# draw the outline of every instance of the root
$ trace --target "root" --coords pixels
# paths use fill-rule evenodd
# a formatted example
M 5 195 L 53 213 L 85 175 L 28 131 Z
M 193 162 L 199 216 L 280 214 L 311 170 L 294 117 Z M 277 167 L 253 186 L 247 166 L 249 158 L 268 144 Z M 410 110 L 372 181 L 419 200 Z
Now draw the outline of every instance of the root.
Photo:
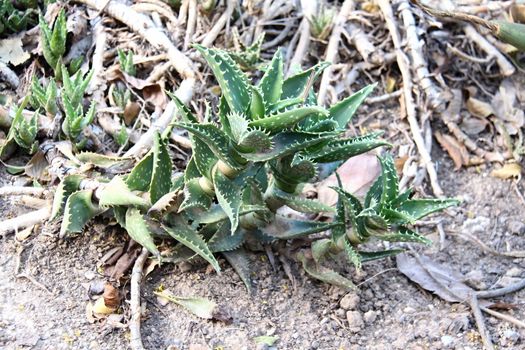
M 143 269 L 148 256 L 150 252 L 144 247 L 136 260 L 132 270 L 130 286 L 131 286 L 131 295 L 130 300 L 131 318 L 129 326 L 130 332 L 130 348 L 133 350 L 143 350 L 144 348 L 142 341 L 140 328 L 141 320 L 140 287 L 143 275 Z
M 479 298 L 487 299 L 488 298 L 500 297 L 509 294 L 516 292 L 524 288 L 525 288 L 525 279 L 522 279 L 521 281 L 503 288 L 494 289 L 492 290 L 480 291 L 475 294 Z

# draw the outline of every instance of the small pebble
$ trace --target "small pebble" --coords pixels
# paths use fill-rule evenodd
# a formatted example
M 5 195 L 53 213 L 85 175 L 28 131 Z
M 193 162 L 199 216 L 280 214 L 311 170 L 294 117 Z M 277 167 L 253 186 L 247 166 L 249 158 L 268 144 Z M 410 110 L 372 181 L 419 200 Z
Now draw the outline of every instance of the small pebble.
M 89 280 L 93 280 L 96 276 L 96 273 L 90 270 L 91 271 L 87 271 L 84 273 L 84 277 Z
M 360 301 L 360 299 L 358 295 L 353 293 L 349 293 L 342 298 L 340 302 L 340 307 L 345 310 L 351 310 L 356 309 Z
M 358 311 L 348 311 L 346 315 L 347 320 L 349 324 L 349 327 L 351 331 L 356 332 L 360 330 L 363 327 L 364 323 L 361 313 Z
M 525 222 L 514 220 L 507 224 L 507 227 L 510 233 L 515 234 L 525 234 Z
M 441 342 L 443 345 L 445 349 L 450 349 L 454 347 L 455 340 L 454 337 L 453 337 L 449 335 L 445 335 L 441 337 Z
M 370 310 L 370 311 L 365 312 L 363 316 L 365 323 L 369 324 L 373 323 L 376 319 L 378 315 L 377 311 Z

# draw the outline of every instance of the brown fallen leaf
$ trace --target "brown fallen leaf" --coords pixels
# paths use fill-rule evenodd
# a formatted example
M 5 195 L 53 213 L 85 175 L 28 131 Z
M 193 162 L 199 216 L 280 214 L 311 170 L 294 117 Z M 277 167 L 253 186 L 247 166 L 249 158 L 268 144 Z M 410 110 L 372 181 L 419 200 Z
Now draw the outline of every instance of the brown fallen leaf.
M 461 144 L 453 137 L 449 135 L 436 132 L 435 136 L 438 142 L 447 152 L 452 159 L 455 165 L 456 170 L 460 169 L 464 165 L 469 165 L 469 154 L 465 146 Z
M 341 179 L 344 189 L 348 192 L 360 197 L 364 196 L 375 180 L 379 176 L 381 169 L 376 156 L 372 154 L 362 154 L 351 158 L 341 165 L 337 171 Z M 318 200 L 323 203 L 332 206 L 336 204 L 337 200 L 337 193 L 329 188 L 338 185 L 335 174 L 333 174 L 317 185 Z
M 504 79 L 501 84 L 492 102 L 492 106 L 498 119 L 502 120 L 504 122 L 506 131 L 511 135 L 516 135 L 525 124 L 525 113 L 517 102 L 518 89 L 515 84 L 511 79 Z
M 508 163 L 503 166 L 503 167 L 498 169 L 494 169 L 491 173 L 491 176 L 496 177 L 501 179 L 518 178 L 522 175 L 521 174 L 522 169 L 519 163 Z
M 462 131 L 463 131 L 467 134 L 473 136 L 477 135 L 483 131 L 484 131 L 488 124 L 489 124 L 488 120 L 475 117 L 470 117 L 463 119 L 463 120 L 460 126 Z
M 124 121 L 127 126 L 131 126 L 139 114 L 141 109 L 141 108 L 140 104 L 134 101 L 128 101 L 124 109 L 123 114 Z
M 475 291 L 464 283 L 465 277 L 457 271 L 436 262 L 425 256 L 420 256 L 416 258 L 403 253 L 396 256 L 397 267 L 400 271 L 411 280 L 419 285 L 423 288 L 436 294 L 443 299 L 450 302 L 462 302 L 468 299 L 473 292 Z
M 467 100 L 466 104 L 468 111 L 473 115 L 480 118 L 486 118 L 495 113 L 494 109 L 491 104 L 488 103 L 480 100 L 473 97 L 471 97 Z

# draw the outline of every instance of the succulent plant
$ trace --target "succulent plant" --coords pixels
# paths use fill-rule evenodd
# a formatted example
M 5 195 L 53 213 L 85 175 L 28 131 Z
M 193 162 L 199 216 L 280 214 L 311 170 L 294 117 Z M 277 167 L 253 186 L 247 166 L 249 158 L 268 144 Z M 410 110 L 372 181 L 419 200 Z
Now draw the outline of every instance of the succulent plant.
M 26 119 L 23 114 L 24 109 L 29 102 L 29 97 L 26 97 L 16 110 L 14 118 L 11 122 L 11 126 L 8 134 L 5 140 L 0 145 L 0 158 L 3 158 L 10 148 L 12 148 L 16 145 L 25 150 L 27 153 L 32 154 L 38 149 L 38 142 L 36 139 L 38 129 L 37 126 L 37 121 L 38 111 L 34 113 L 30 119 Z
M 387 144 L 377 132 L 352 138 L 344 137 L 347 125 L 359 106 L 375 86 L 368 86 L 327 109 L 317 105 L 317 98 L 312 89 L 313 82 L 327 65 L 323 63 L 284 79 L 282 54 L 278 50 L 259 82 L 252 84 L 227 52 L 195 45 L 210 66 L 222 91 L 216 120 L 201 120 L 172 94 L 180 119 L 170 125 L 189 131 L 193 152 L 184 173 L 174 174 L 166 138 L 170 130 L 155 134 L 153 148 L 125 175 L 118 175 L 108 180 L 102 173 L 86 174 L 74 171 L 63 178 L 56 191 L 53 207 L 53 219 L 63 214 L 61 236 L 81 231 L 89 220 L 103 212 L 109 212 L 132 238 L 161 260 L 175 262 L 200 256 L 220 272 L 220 267 L 214 254 L 222 254 L 250 289 L 250 275 L 244 246 L 255 247 L 281 240 L 298 239 L 325 232 L 330 234 L 313 236 L 314 244 L 292 252 L 294 257 L 301 262 L 306 272 L 315 278 L 346 288 L 354 287 L 349 279 L 322 265 L 323 260 L 342 252 L 359 269 L 362 262 L 399 253 L 398 249 L 374 252 L 361 251 L 358 246 L 372 238 L 389 241 L 429 243 L 427 239 L 406 226 L 424 216 L 458 203 L 448 199 L 410 199 L 410 192 L 398 193 L 398 181 L 392 158 L 388 155 L 380 157 L 382 173 L 369 191 L 363 203 L 340 186 L 333 189 L 340 195 L 335 209 L 300 194 L 305 182 L 315 182 L 335 172 L 341 163 L 354 156 Z M 301 220 L 280 215 L 279 209 L 286 206 L 303 213 L 335 212 L 334 220 L 328 222 Z M 80 160 L 95 157 L 88 153 L 79 153 L 76 158 Z M 105 159 L 102 163 L 108 166 L 120 159 Z M 175 242 L 171 245 L 158 245 L 171 240 Z
M 40 14 L 39 23 L 41 34 L 41 41 L 43 50 L 43 54 L 46 61 L 53 70 L 58 79 L 61 75 L 60 69 L 62 68 L 62 56 L 64 55 L 66 48 L 67 31 L 66 22 L 66 16 L 63 8 L 59 13 L 54 23 L 50 29 L 44 18 Z
M 136 72 L 136 69 L 133 62 L 133 52 L 128 50 L 128 54 L 124 53 L 125 52 L 120 49 L 118 49 L 118 56 L 121 70 L 129 75 L 134 76 L 135 76 Z
M 31 0 L 27 1 L 18 1 L 15 8 L 15 2 L 11 0 L 0 0 L 0 35 L 8 35 L 14 33 L 18 33 L 27 29 L 37 23 L 37 6 L 36 1 Z

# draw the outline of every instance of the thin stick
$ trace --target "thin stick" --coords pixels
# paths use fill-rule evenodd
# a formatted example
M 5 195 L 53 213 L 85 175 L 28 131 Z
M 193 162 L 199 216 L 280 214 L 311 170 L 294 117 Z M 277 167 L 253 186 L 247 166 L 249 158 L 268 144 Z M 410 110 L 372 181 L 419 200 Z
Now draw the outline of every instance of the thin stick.
M 144 247 L 134 264 L 132 271 L 130 284 L 131 288 L 130 306 L 131 312 L 131 318 L 129 326 L 130 332 L 130 346 L 132 350 L 143 350 L 144 348 L 142 341 L 140 328 L 141 320 L 140 287 L 143 275 L 143 268 L 149 254 L 149 251 Z
M 46 286 L 36 280 L 35 278 L 28 274 L 24 272 L 17 275 L 16 274 L 16 278 L 25 278 L 35 285 L 48 293 L 48 294 L 53 295 L 53 292 L 49 290 Z
M 412 94 L 412 83 L 408 59 L 402 50 L 400 36 L 398 31 L 396 25 L 391 5 L 389 0 L 378 0 L 378 4 L 384 14 L 385 20 L 393 41 L 396 53 L 398 66 L 402 74 L 403 84 L 403 91 L 408 121 L 411 129 L 412 136 L 420 154 L 424 165 L 429 176 L 431 185 L 434 193 L 438 197 L 443 196 L 443 192 L 439 184 L 435 168 L 425 144 L 417 118 L 416 106 Z
M 0 196 L 8 196 L 29 195 L 39 197 L 43 196 L 45 192 L 44 188 L 33 187 L 15 186 L 6 186 L 0 188 Z
M 0 234 L 4 234 L 21 229 L 34 225 L 39 224 L 49 219 L 50 213 L 50 207 L 46 207 L 39 210 L 27 213 L 11 219 L 5 220 L 0 223 Z
M 463 237 L 476 243 L 485 251 L 492 254 L 499 256 L 503 256 L 511 258 L 525 258 L 525 251 L 516 251 L 504 252 L 500 252 L 492 248 L 476 237 L 468 233 L 464 232 L 458 236 Z
M 513 317 L 512 316 L 501 313 L 485 307 L 480 307 L 481 310 L 491 315 L 511 323 L 519 327 L 524 328 L 525 328 L 525 322 L 524 322 Z
M 296 68 L 301 66 L 301 62 L 305 57 L 309 46 L 311 33 L 310 32 L 310 25 L 309 18 L 314 15 L 317 8 L 317 0 L 301 0 L 301 5 L 303 13 L 303 18 L 300 25 L 300 29 L 299 40 L 297 45 L 293 56 L 289 63 L 288 67 L 289 71 Z
M 512 293 L 516 292 L 524 288 L 525 288 L 525 279 L 522 279 L 521 281 L 506 287 L 491 290 L 481 291 L 476 292 L 477 299 L 478 298 L 486 299 L 490 298 L 499 297 Z
M 325 57 L 325 61 L 329 62 L 333 64 L 336 63 L 337 54 L 342 32 L 349 16 L 350 12 L 354 9 L 355 5 L 353 0 L 345 0 L 336 18 L 326 50 Z M 328 87 L 331 81 L 332 75 L 332 66 L 329 66 L 324 70 L 319 88 L 318 99 L 318 104 L 323 104 L 325 100 Z
M 196 25 L 197 19 L 197 0 L 190 0 L 189 2 L 188 13 L 188 17 L 186 30 L 184 42 L 184 50 L 187 50 L 191 41 L 193 40 L 193 36 L 195 32 Z
M 443 100 L 440 92 L 430 77 L 430 74 L 427 63 L 422 51 L 422 47 L 424 44 L 420 39 L 418 35 L 414 17 L 407 0 L 401 0 L 399 8 L 403 21 L 405 27 L 407 39 L 407 44 L 412 60 L 412 67 L 415 72 L 421 86 L 427 97 L 430 107 L 435 110 L 443 107 Z
M 211 46 L 222 30 L 226 25 L 233 13 L 233 12 L 237 5 L 237 0 L 227 0 L 227 5 L 226 9 L 221 16 L 215 23 L 211 29 L 208 32 L 204 38 L 201 43 L 202 46 L 207 47 Z
M 495 57 L 497 63 L 500 68 L 502 75 L 509 76 L 513 74 L 516 70 L 512 63 L 493 45 L 471 25 L 467 24 L 464 29 L 465 33 L 469 39 L 473 41 L 484 51 L 491 57 Z
M 397 90 L 393 92 L 379 96 L 366 98 L 365 102 L 366 104 L 370 104 L 381 103 L 391 99 L 394 98 L 398 97 L 402 95 L 402 90 Z
M 469 303 L 473 313 L 479 333 L 480 333 L 484 346 L 486 350 L 494 350 L 494 347 L 489 334 L 488 334 L 482 313 L 478 303 L 478 300 L 475 294 L 472 294 Z

